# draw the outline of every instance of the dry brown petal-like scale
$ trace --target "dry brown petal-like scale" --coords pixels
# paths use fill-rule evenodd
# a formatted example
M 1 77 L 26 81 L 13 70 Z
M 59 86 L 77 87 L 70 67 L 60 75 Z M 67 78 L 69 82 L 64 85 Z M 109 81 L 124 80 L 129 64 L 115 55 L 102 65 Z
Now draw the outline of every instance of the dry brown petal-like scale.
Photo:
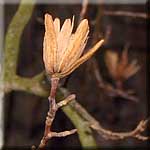
M 47 73 L 51 75 L 53 77 L 57 77 L 61 78 L 69 74 L 76 69 L 76 68 L 87 60 L 97 51 L 104 41 L 105 40 L 101 40 L 94 45 L 87 53 L 82 56 L 81 56 L 86 45 L 88 37 L 89 29 L 88 21 L 89 20 L 85 19 L 82 20 L 77 28 L 75 33 L 72 33 L 73 28 L 74 24 L 74 16 L 71 22 L 71 19 L 66 19 L 63 24 L 61 28 L 60 25 L 60 19 L 55 17 L 54 22 L 51 15 L 47 14 L 45 14 L 45 33 L 43 47 L 43 58 L 45 66 Z
M 119 56 L 117 52 L 114 52 L 110 50 L 109 49 L 106 53 L 105 58 L 106 65 L 110 74 L 111 75 L 113 79 L 118 80 L 126 80 L 130 77 L 136 73 L 137 73 L 140 68 L 140 66 L 138 65 L 136 60 L 131 61 L 131 63 L 129 63 L 128 56 L 128 51 L 126 50 L 123 51 L 120 57 Z

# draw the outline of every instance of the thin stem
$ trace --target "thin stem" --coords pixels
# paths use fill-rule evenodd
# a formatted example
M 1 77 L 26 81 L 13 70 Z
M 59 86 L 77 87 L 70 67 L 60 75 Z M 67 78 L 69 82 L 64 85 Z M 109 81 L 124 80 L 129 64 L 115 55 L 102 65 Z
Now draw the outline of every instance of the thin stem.
M 55 99 L 57 87 L 58 87 L 59 78 L 51 78 L 51 88 L 50 95 L 48 99 L 49 99 L 49 109 L 46 119 L 45 124 L 45 128 L 44 135 L 39 146 L 39 149 L 44 148 L 46 145 L 47 141 L 53 137 L 62 137 L 67 136 L 73 134 L 78 130 L 76 129 L 74 129 L 69 131 L 57 132 L 59 133 L 51 131 L 51 127 L 57 111 L 58 109 L 59 108 L 64 106 L 68 104 L 71 100 L 75 99 L 75 95 L 73 95 L 73 94 L 69 96 L 61 102 L 57 104 L 56 103 Z
M 79 25 L 79 23 L 83 18 L 84 20 L 85 15 L 87 11 L 88 4 L 88 0 L 83 0 L 82 3 L 82 8 L 80 13 L 80 17 L 78 23 Z
M 50 95 L 48 99 L 49 99 L 49 110 L 46 118 L 45 127 L 44 135 L 39 146 L 39 148 L 41 148 L 45 147 L 46 144 L 48 140 L 49 139 L 48 134 L 50 134 L 51 130 L 51 126 L 55 117 L 56 111 L 57 111 L 57 107 L 55 99 L 56 91 L 58 86 L 59 78 L 51 78 L 51 88 Z
M 116 80 L 116 88 L 122 90 L 123 92 L 123 84 L 122 80 Z
M 103 15 L 115 16 L 119 16 L 130 17 L 135 18 L 148 19 L 149 17 L 146 13 L 136 12 L 121 11 L 113 11 L 107 10 L 103 12 L 105 14 Z

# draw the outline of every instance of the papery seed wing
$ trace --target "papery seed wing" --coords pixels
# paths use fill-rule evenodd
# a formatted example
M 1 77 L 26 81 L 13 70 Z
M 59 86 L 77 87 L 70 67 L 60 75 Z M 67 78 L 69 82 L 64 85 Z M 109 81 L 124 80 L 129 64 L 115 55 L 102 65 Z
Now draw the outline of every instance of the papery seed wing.
M 54 23 L 55 31 L 56 35 L 56 39 L 57 38 L 60 31 L 60 19 L 59 18 L 55 18 Z
M 67 67 L 68 68 L 81 56 L 84 50 L 88 40 L 88 36 L 87 36 L 89 32 L 87 32 L 87 34 L 83 40 L 80 47 L 79 46 L 79 51 L 76 51 L 73 57 L 71 58 L 73 59 L 70 59 L 69 63 L 64 66 L 64 68 Z
M 116 73 L 117 69 L 116 71 L 117 67 L 118 59 L 118 54 L 115 52 L 108 50 L 105 55 L 105 62 L 107 67 L 110 74 L 113 78 L 115 77 L 117 72 Z
M 123 77 L 126 79 L 127 79 L 135 74 L 139 71 L 140 67 L 141 66 L 137 65 L 137 61 L 135 60 L 133 61 L 128 65 L 124 71 Z
M 124 75 L 123 76 L 124 72 L 124 71 L 128 64 L 128 49 L 124 49 L 121 55 L 119 63 L 118 63 L 116 77 L 117 79 L 122 78 Z
M 55 67 L 57 63 L 56 60 L 57 62 L 56 58 L 57 54 L 57 46 L 56 37 L 55 30 L 53 22 L 51 15 L 47 14 L 45 16 L 45 31 L 44 44 L 43 55 L 45 65 L 46 63 L 53 67 L 54 72 L 55 71 Z
M 123 65 L 126 66 L 128 63 L 129 62 L 128 57 L 128 52 L 130 44 L 128 43 L 126 43 L 123 49 L 122 54 L 120 60 L 121 60 Z
M 73 23 L 74 23 L 73 21 L 71 25 L 71 21 L 70 19 L 66 19 L 62 27 L 60 32 L 59 32 L 57 40 L 58 44 L 58 54 L 57 58 L 60 62 L 62 58 L 68 45 L 71 35 L 73 28 Z M 60 71 L 59 69 L 58 72 Z M 59 67 L 58 65 L 57 67 Z
M 92 56 L 99 48 L 102 44 L 103 44 L 104 40 L 101 40 L 95 44 L 90 50 L 79 59 L 71 66 L 65 70 L 63 70 L 65 71 L 60 74 L 62 77 L 68 75 L 69 74 L 78 67 Z
M 127 63 L 128 65 L 128 49 L 124 49 L 121 55 L 120 60 L 120 64 L 123 68 L 126 67 Z
M 51 60 L 49 57 L 49 56 L 48 52 L 49 53 L 48 49 L 49 49 L 47 45 L 46 39 L 44 36 L 43 47 L 43 58 L 45 66 L 46 72 L 48 72 L 50 74 L 54 73 L 53 72 L 53 68 Z
M 89 30 L 88 21 L 89 20 L 85 19 L 83 20 L 82 20 L 77 29 L 74 35 L 73 40 L 70 41 L 68 46 L 63 56 L 62 60 L 60 64 L 60 70 L 64 70 L 66 66 L 70 64 L 71 62 L 71 64 L 76 61 L 77 58 L 81 55 L 83 50 L 82 48 L 84 45 L 85 41 L 86 41 Z

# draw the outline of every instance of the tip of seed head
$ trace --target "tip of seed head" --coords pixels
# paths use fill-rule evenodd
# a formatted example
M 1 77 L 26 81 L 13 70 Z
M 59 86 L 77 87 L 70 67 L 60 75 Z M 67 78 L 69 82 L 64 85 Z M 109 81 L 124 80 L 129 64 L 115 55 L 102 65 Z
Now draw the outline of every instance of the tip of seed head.
M 47 13 L 44 15 L 46 17 L 44 18 L 53 17 L 49 14 Z

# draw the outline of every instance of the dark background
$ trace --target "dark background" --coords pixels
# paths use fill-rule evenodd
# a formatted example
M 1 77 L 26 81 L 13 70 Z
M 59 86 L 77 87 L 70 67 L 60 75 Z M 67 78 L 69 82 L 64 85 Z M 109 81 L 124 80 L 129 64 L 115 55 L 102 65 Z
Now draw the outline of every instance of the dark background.
M 137 95 L 139 98 L 139 102 L 137 103 L 120 98 L 112 99 L 102 92 L 98 87 L 94 75 L 93 77 L 92 69 L 89 68 L 89 64 L 90 60 L 74 71 L 69 80 L 67 87 L 71 92 L 76 94 L 78 102 L 82 104 L 96 119 L 100 121 L 103 126 L 114 131 L 129 131 L 135 128 L 139 121 L 146 118 L 148 114 L 148 99 L 146 93 L 147 75 L 146 77 L 147 47 L 147 36 L 148 31 L 146 19 L 120 16 L 110 16 L 102 15 L 100 22 L 100 37 L 103 37 L 106 31 L 108 24 L 112 29 L 108 42 L 95 56 L 103 76 L 104 80 L 109 82 L 110 80 L 104 61 L 105 50 L 112 49 L 119 52 L 123 49 L 124 45 L 128 42 L 130 43 L 129 54 L 129 59 L 136 58 L 141 67 L 140 71 L 126 82 L 125 83 L 126 88 L 135 90 Z M 5 146 L 25 146 L 38 145 L 43 134 L 46 114 L 48 110 L 48 103 L 47 99 L 42 98 L 23 92 L 14 91 L 6 95 L 5 104 Z M 26 77 L 32 77 L 44 70 L 44 67 L 42 57 L 42 50 L 44 31 L 43 17 L 46 12 L 48 12 L 54 16 L 52 17 L 58 17 L 62 19 L 71 18 L 75 15 L 76 28 L 81 9 L 81 5 L 63 5 L 36 5 L 31 19 L 23 33 L 20 45 L 20 53 L 18 65 L 18 75 Z M 134 12 L 146 12 L 146 5 L 93 5 L 89 4 L 86 16 L 89 20 L 90 24 L 90 38 L 87 47 L 91 47 L 91 42 L 93 35 L 93 30 L 94 26 L 92 23 L 95 19 L 98 9 L 107 10 L 122 10 Z M 114 141 L 104 139 L 95 132 L 94 132 L 98 145 L 103 147 L 108 146 L 146 146 L 147 142 L 140 141 L 130 138 L 126 140 Z M 62 138 L 55 138 L 49 141 L 49 145 L 52 146 L 59 145 L 60 147 L 65 146 L 80 146 L 80 143 L 77 134 Z M 64 129 L 73 128 L 73 125 L 60 109 L 57 113 L 53 126 L 53 129 L 57 131 L 63 131 Z M 18 5 L 8 4 L 4 6 L 5 10 L 5 33 L 10 22 L 18 7 Z M 62 84 L 65 80 L 61 80 Z

